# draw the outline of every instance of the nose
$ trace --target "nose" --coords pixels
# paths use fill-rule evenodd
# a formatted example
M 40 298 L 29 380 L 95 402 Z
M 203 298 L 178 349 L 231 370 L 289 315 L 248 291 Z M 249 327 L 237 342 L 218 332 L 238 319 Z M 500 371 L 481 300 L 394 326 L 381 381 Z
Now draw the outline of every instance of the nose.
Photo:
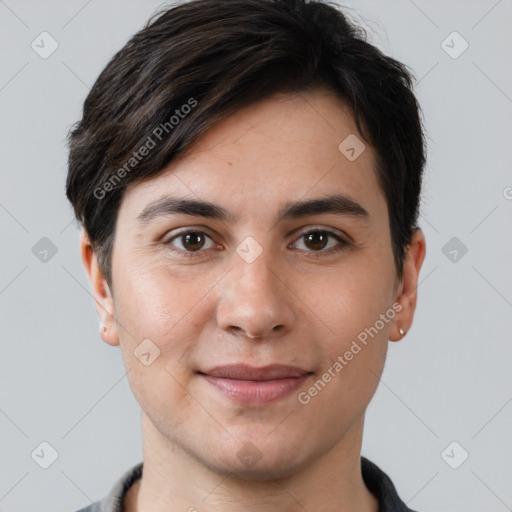
M 252 339 L 260 338 L 266 340 L 279 337 L 290 331 L 296 318 L 296 307 L 293 300 L 295 296 L 292 291 L 292 283 L 287 283 L 284 271 L 279 272 L 278 265 L 271 255 L 270 251 L 264 250 L 258 258 L 250 263 L 235 254 L 232 268 L 222 283 L 220 290 L 220 297 L 217 308 L 217 321 L 220 328 L 238 336 L 245 336 Z

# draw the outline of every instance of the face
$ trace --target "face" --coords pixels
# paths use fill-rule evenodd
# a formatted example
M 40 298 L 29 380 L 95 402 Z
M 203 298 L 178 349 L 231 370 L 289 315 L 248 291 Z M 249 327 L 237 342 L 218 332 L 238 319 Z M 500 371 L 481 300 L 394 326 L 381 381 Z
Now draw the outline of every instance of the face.
M 294 474 L 323 455 L 359 438 L 366 408 L 377 387 L 390 338 L 399 339 L 398 327 L 409 328 L 415 303 L 414 287 L 423 256 L 421 247 L 405 265 L 405 281 L 398 281 L 394 266 L 386 200 L 376 181 L 374 151 L 368 144 L 356 160 L 341 142 L 357 131 L 349 109 L 329 91 L 319 90 L 299 95 L 277 95 L 242 110 L 220 123 L 157 177 L 127 189 L 118 214 L 112 262 L 114 300 L 109 292 L 101 298 L 108 307 L 99 311 L 110 328 L 104 340 L 121 346 L 130 385 L 148 423 L 162 442 L 222 474 L 232 471 L 253 479 Z M 279 364 L 289 367 L 249 374 L 251 369 Z M 178 201 L 206 202 L 216 206 L 199 208 Z M 226 365 L 247 365 L 233 369 L 217 369 Z

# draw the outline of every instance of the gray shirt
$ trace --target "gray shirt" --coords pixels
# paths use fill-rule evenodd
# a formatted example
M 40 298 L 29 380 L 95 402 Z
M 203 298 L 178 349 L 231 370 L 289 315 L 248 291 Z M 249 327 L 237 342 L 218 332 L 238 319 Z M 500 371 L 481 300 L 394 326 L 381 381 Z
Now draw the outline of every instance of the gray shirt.
M 389 477 L 376 465 L 364 457 L 361 457 L 362 476 L 366 486 L 377 499 L 379 504 L 379 512 L 415 512 L 407 507 L 404 502 L 400 499 L 394 485 Z M 143 463 L 142 461 L 125 472 L 122 476 L 115 484 L 110 493 L 101 500 L 95 502 L 76 512 L 124 512 L 122 505 L 123 498 L 132 484 L 142 477 Z

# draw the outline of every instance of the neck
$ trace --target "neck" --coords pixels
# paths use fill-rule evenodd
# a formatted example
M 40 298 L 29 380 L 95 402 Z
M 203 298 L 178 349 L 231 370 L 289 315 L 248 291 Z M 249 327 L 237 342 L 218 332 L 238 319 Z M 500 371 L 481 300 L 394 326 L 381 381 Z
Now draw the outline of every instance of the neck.
M 360 455 L 364 417 L 332 450 L 316 459 L 305 463 L 303 468 L 292 474 L 275 478 L 270 473 L 266 479 L 251 480 L 240 478 L 232 474 L 218 474 L 176 444 L 172 444 L 159 433 L 144 414 L 143 416 L 144 450 L 143 477 L 131 487 L 125 498 L 124 507 L 125 512 L 140 512 L 148 510 L 155 512 L 241 512 L 266 512 L 270 510 L 278 512 L 316 512 L 347 512 L 355 510 L 362 512 L 378 512 L 378 502 L 365 485 L 361 473 Z

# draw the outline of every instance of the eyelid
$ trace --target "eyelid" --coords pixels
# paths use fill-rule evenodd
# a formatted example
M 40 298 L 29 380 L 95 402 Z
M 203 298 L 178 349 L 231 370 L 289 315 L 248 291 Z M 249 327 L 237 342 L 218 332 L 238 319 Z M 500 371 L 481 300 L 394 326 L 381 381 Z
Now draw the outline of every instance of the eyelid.
M 199 227 L 187 226 L 177 231 L 173 231 L 172 235 L 168 237 L 163 237 L 162 242 L 164 246 L 170 246 L 173 248 L 171 250 L 182 254 L 191 255 L 203 253 L 205 252 L 204 250 L 192 251 L 185 251 L 181 249 L 174 247 L 171 242 L 177 239 L 186 234 L 191 233 L 198 233 L 204 235 L 210 239 L 212 243 L 218 247 L 219 244 L 215 241 L 213 236 L 208 233 L 209 229 L 203 226 Z
M 181 235 L 186 234 L 190 232 L 196 232 L 203 233 L 213 239 L 213 235 L 210 232 L 209 228 L 205 226 L 185 226 L 182 228 L 177 228 L 177 230 L 173 230 L 166 232 L 162 239 L 166 243 L 167 243 Z M 172 233 L 172 235 L 169 234 Z
M 337 240 L 337 245 L 326 250 L 313 251 L 313 250 L 307 251 L 301 250 L 309 255 L 307 257 L 318 258 L 327 257 L 347 250 L 353 247 L 354 245 L 352 241 L 347 241 L 346 238 L 352 239 L 348 235 L 342 234 L 336 229 L 319 226 L 307 226 L 299 231 L 295 236 L 292 245 L 301 240 L 304 235 L 310 233 L 319 232 L 326 233 L 328 237 L 331 237 Z M 294 250 L 300 250 L 299 248 Z
M 310 225 L 305 227 L 298 230 L 295 234 L 297 236 L 301 236 L 307 233 L 317 231 L 324 231 L 331 234 L 338 236 L 341 238 L 345 237 L 351 240 L 351 237 L 343 232 L 334 228 L 321 225 Z

